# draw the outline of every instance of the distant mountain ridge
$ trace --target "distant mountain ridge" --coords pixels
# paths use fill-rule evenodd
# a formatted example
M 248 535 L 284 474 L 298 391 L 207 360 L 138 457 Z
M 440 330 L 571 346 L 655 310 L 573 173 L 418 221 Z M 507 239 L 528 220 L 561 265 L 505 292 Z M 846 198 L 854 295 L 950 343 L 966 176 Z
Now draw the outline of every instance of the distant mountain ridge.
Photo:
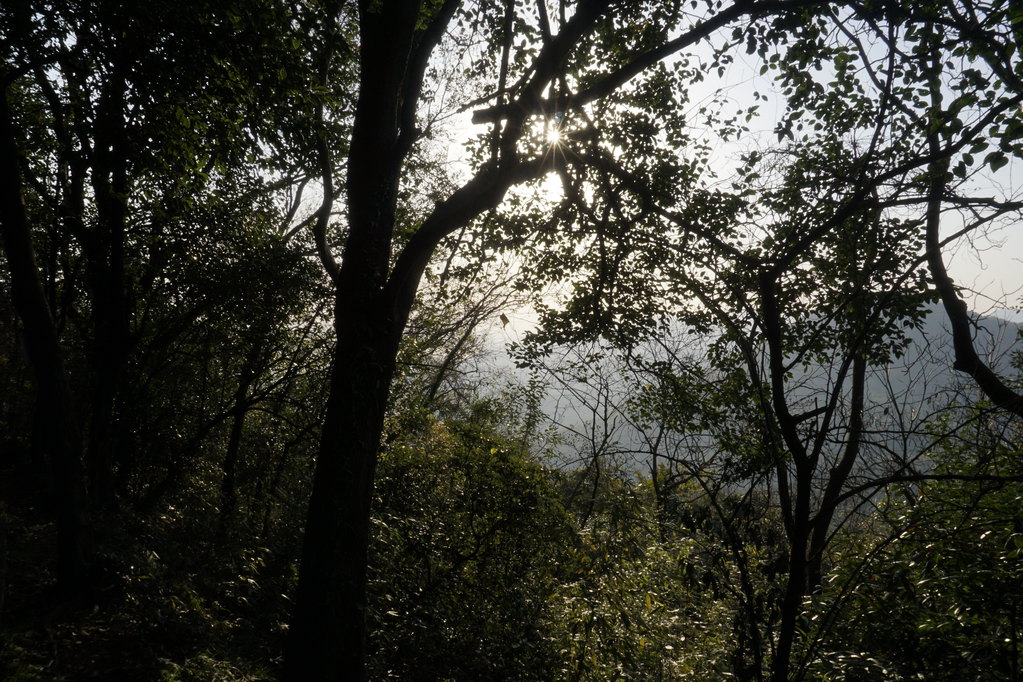
M 912 391 L 914 382 L 924 381 L 926 386 L 918 387 L 926 393 L 959 389 L 964 391 L 977 390 L 971 377 L 953 369 L 954 351 L 950 323 L 943 306 L 935 305 L 927 314 L 920 328 L 910 332 L 910 344 L 903 358 L 891 362 L 888 368 L 887 377 L 898 382 L 898 387 L 924 397 L 920 390 Z M 1013 355 L 1023 350 L 1020 335 L 1023 326 L 998 314 L 986 314 L 970 313 L 973 323 L 975 348 L 981 359 L 1006 380 L 1013 380 L 1016 371 L 1012 366 Z M 876 393 L 876 386 L 871 386 L 870 393 Z M 901 375 L 893 373 L 893 369 L 901 370 Z

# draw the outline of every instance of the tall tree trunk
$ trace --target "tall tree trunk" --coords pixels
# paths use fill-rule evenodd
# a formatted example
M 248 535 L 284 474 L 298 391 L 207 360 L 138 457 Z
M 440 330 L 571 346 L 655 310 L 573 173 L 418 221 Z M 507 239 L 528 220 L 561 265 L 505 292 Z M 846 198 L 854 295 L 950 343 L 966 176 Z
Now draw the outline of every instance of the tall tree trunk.
M 790 412 L 785 383 L 787 374 L 784 361 L 781 309 L 779 303 L 778 274 L 763 270 L 759 275 L 764 334 L 769 350 L 769 373 L 772 393 L 771 402 L 774 417 L 784 443 L 791 457 L 795 475 L 795 486 L 789 495 L 792 505 L 786 526 L 789 544 L 789 561 L 787 582 L 780 606 L 780 624 L 771 667 L 771 682 L 787 682 L 791 665 L 791 654 L 798 635 L 798 623 L 802 599 L 806 592 L 807 580 L 807 553 L 810 536 L 811 489 L 816 458 L 807 451 L 799 434 L 797 421 Z M 785 486 L 788 476 L 787 467 L 781 466 L 778 473 L 779 487 Z
M 802 601 L 807 589 L 807 551 L 810 534 L 810 503 L 809 494 L 811 472 L 805 469 L 797 470 L 796 507 L 793 514 L 794 522 L 790 536 L 789 567 L 785 592 L 782 599 L 778 637 L 771 669 L 771 682 L 787 682 L 789 678 L 792 652 L 798 636 L 798 623 L 802 605 Z
M 232 414 L 231 426 L 227 448 L 225 454 L 220 492 L 221 505 L 217 533 L 218 538 L 225 538 L 233 522 L 237 507 L 237 472 L 241 449 L 241 442 L 246 416 L 249 409 L 248 396 L 249 390 L 256 378 L 256 365 L 259 359 L 261 348 L 258 341 L 254 341 L 247 354 L 240 372 L 238 385 L 236 389 L 231 410 Z
M 8 97 L 8 88 L 0 88 L 0 226 L 2 230 L 4 251 L 10 268 L 12 301 L 23 326 L 28 355 L 36 383 L 38 408 L 50 411 L 51 418 L 47 441 L 44 445 L 50 466 L 57 525 L 57 578 L 59 591 L 68 598 L 80 594 L 87 586 L 88 531 L 89 525 L 81 460 L 81 441 L 70 388 L 56 330 L 37 266 L 31 238 L 31 231 L 23 200 L 18 153 Z
M 90 492 L 93 502 L 103 507 L 112 507 L 114 503 L 113 472 L 118 423 L 116 408 L 120 395 L 130 347 L 130 315 L 128 302 L 125 251 L 128 180 L 124 150 L 125 137 L 123 108 L 126 85 L 123 77 L 114 76 L 105 88 L 98 107 L 93 160 L 92 182 L 96 200 L 97 219 L 93 229 L 83 231 L 82 242 L 87 259 L 92 308 L 93 335 L 92 354 L 93 381 L 90 422 L 87 446 Z
M 3 625 L 4 615 L 4 609 L 7 587 L 8 555 L 8 549 L 7 534 L 8 530 L 4 504 L 0 501 L 0 625 Z
M 488 165 L 431 211 L 398 255 L 391 268 L 398 184 L 405 160 L 419 136 L 416 111 L 430 57 L 459 5 L 455 0 L 427 4 L 416 0 L 395 0 L 389 3 L 359 2 L 359 36 L 360 86 L 347 159 L 347 209 L 349 230 L 339 268 L 326 251 L 326 240 L 318 239 L 320 256 L 336 285 L 335 324 L 338 340 L 306 527 L 298 590 L 285 654 L 284 679 L 293 682 L 327 680 L 362 681 L 366 675 L 366 584 L 371 496 L 378 451 L 398 347 L 422 274 L 441 239 L 498 204 L 511 185 L 537 177 L 552 166 L 553 154 L 520 163 L 515 149 L 528 110 L 518 107 L 506 121 L 501 144 L 501 163 Z M 547 50 L 529 97 L 537 97 L 545 81 L 567 56 L 582 30 L 596 19 L 607 3 L 594 1 L 578 12 L 556 49 Z M 329 161 L 321 148 L 321 161 Z
M 401 164 L 416 133 L 413 126 L 401 131 L 401 112 L 414 112 L 421 82 L 407 73 L 420 15 L 419 0 L 405 0 L 388 6 L 360 3 L 360 88 L 347 164 L 348 236 L 339 270 L 321 253 L 337 286 L 334 311 L 337 336 L 331 382 L 306 525 L 298 589 L 285 654 L 284 679 L 293 682 L 337 681 L 356 682 L 366 679 L 366 586 L 370 509 L 376 461 L 399 339 L 412 304 L 411 298 L 397 306 L 384 293 L 388 275 Z
M 397 344 L 385 321 L 359 324 L 346 315 L 338 314 L 339 337 L 304 539 L 300 579 L 285 656 L 284 679 L 291 682 L 358 681 L 366 679 L 366 575 L 368 559 L 369 519 L 373 480 Z
M 115 456 L 114 451 L 118 443 L 116 407 L 120 391 L 124 369 L 123 357 L 116 348 L 116 342 L 102 340 L 110 339 L 110 335 L 98 331 L 93 357 L 93 389 L 91 395 L 91 411 L 87 444 L 89 484 L 91 496 L 98 508 L 111 508 L 115 505 L 113 478 Z

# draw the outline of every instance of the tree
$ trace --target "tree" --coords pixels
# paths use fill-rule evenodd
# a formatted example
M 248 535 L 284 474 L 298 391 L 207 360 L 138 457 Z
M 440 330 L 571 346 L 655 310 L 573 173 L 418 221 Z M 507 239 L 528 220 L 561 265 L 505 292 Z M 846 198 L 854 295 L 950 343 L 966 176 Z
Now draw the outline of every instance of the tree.
M 0 161 L 3 165 L 3 178 L 0 199 L 0 223 L 3 229 L 4 248 L 11 273 L 11 294 L 15 309 L 23 325 L 37 392 L 36 402 L 40 411 L 44 405 L 53 418 L 44 445 L 40 448 L 49 461 L 55 495 L 58 542 L 57 574 L 59 588 L 64 595 L 71 596 L 81 593 L 88 583 L 88 519 L 85 502 L 85 484 L 81 461 L 81 437 L 63 355 L 38 271 L 31 236 L 31 229 L 23 200 L 19 152 L 11 119 L 10 84 L 13 74 L 7 70 L 0 85 Z
M 210 226 L 188 224 L 189 208 L 198 199 L 213 200 L 230 191 L 258 202 L 270 172 L 288 179 L 304 164 L 299 121 L 284 125 L 286 104 L 302 109 L 301 85 L 287 85 L 287 72 L 300 78 L 305 69 L 287 31 L 287 12 L 275 3 L 235 5 L 199 2 L 173 9 L 159 3 L 141 3 L 127 9 L 108 4 L 83 6 L 24 1 L 8 4 L 0 13 L 0 53 L 3 57 L 4 211 L 2 217 L 13 298 L 25 335 L 37 386 L 37 447 L 49 458 L 58 513 L 59 579 L 65 594 L 80 593 L 86 585 L 88 507 L 108 510 L 116 506 L 115 473 L 132 467 L 128 424 L 139 421 L 128 398 L 146 379 L 131 375 L 132 363 L 148 350 L 140 347 L 154 321 L 149 305 L 186 252 L 165 248 L 169 230 L 186 225 L 200 234 Z M 287 139 L 291 155 L 266 152 L 258 165 L 251 161 L 258 141 L 264 150 L 279 150 Z M 259 109 L 274 101 L 280 114 L 269 118 Z M 237 40 L 254 47 L 250 53 L 229 46 Z M 85 375 L 88 389 L 68 377 Z M 254 83 L 280 86 L 253 91 Z M 182 83 L 199 85 L 187 91 Z
M 501 10 L 463 6 L 452 0 L 432 6 L 418 2 L 360 3 L 357 9 L 359 70 L 358 96 L 346 156 L 346 234 L 339 264 L 321 243 L 320 255 L 335 284 L 336 355 L 305 534 L 299 585 L 285 660 L 285 679 L 363 679 L 365 675 L 365 594 L 369 517 L 377 454 L 396 354 L 421 276 L 441 240 L 497 206 L 512 186 L 537 178 L 555 169 L 556 158 L 538 136 L 537 125 L 558 112 L 584 114 L 586 107 L 614 93 L 649 68 L 735 20 L 784 11 L 799 4 L 749 3 L 709 9 L 707 15 L 690 21 L 677 5 L 613 5 L 605 0 L 580 3 L 571 10 L 563 4 L 556 20 L 548 16 L 546 5 L 508 2 Z M 412 152 L 428 131 L 417 115 L 422 98 L 428 95 L 426 74 L 432 58 L 447 42 L 447 35 L 472 37 L 477 30 L 483 37 L 483 58 L 471 64 L 472 73 L 497 73 L 496 82 L 484 86 L 473 121 L 493 124 L 471 178 L 435 204 L 406 238 L 397 229 L 397 197 Z
M 1018 397 L 983 365 L 972 348 L 965 308 L 944 272 L 940 252 L 952 241 L 1020 208 L 1009 199 L 968 196 L 965 185 L 949 190 L 951 159 L 957 159 L 961 179 L 992 133 L 1006 150 L 988 155 L 986 164 L 996 171 L 1014 147 L 1019 116 L 1013 51 L 988 48 L 1013 31 L 1001 10 L 990 8 L 972 15 L 955 7 L 860 8 L 806 7 L 799 27 L 787 21 L 736 29 L 731 38 L 764 60 L 764 74 L 774 68 L 789 109 L 776 130 L 786 149 L 745 152 L 729 190 L 708 186 L 698 173 L 681 174 L 677 148 L 657 157 L 587 148 L 588 176 L 569 188 L 560 217 L 579 229 L 591 228 L 588 252 L 562 237 L 563 249 L 540 253 L 532 271 L 569 277 L 575 288 L 562 310 L 550 312 L 541 344 L 601 334 L 627 350 L 661 330 L 665 316 L 715 335 L 709 360 L 725 381 L 738 374 L 739 402 L 745 401 L 744 433 L 733 433 L 753 472 L 773 475 L 787 538 L 786 574 L 770 677 L 780 681 L 806 674 L 801 645 L 803 599 L 820 589 L 827 548 L 843 510 L 856 495 L 916 476 L 912 455 L 899 457 L 871 426 L 870 374 L 905 349 L 904 329 L 919 323 L 929 293 L 922 266 L 927 261 L 935 288 L 954 322 L 958 369 L 971 373 L 1001 407 L 1014 411 Z M 953 237 L 939 237 L 938 225 L 942 204 L 973 212 Z M 685 416 L 693 387 L 671 394 Z M 654 124 L 667 138 L 676 124 L 665 119 Z M 953 105 L 941 105 L 944 87 L 957 93 Z M 914 16 L 919 22 L 904 30 L 897 23 Z M 717 56 L 727 64 L 732 43 Z M 953 20 L 937 19 L 947 9 Z M 881 467 L 866 477 L 864 467 Z M 703 416 L 715 408 L 701 405 Z

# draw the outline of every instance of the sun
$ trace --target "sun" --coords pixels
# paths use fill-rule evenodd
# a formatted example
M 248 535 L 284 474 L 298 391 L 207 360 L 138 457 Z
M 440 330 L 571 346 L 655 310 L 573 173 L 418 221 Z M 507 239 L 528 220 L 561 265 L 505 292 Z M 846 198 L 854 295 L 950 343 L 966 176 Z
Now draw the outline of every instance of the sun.
M 566 165 L 566 154 L 569 142 L 569 133 L 565 127 L 563 117 L 559 114 L 542 122 L 542 130 L 536 130 L 541 134 L 544 141 L 544 153 L 545 161 L 550 161 L 552 171 L 562 168 Z M 550 202 L 557 203 L 563 199 L 564 191 L 561 178 L 558 172 L 547 172 L 540 185 L 542 195 Z

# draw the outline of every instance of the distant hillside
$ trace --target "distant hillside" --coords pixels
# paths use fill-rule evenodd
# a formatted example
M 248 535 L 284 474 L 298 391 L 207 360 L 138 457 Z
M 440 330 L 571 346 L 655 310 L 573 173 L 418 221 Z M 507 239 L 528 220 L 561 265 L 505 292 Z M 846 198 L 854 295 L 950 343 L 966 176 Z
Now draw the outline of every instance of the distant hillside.
M 952 369 L 954 357 L 950 327 L 947 315 L 941 305 L 935 305 L 925 319 L 923 326 L 911 334 L 912 341 L 904 357 L 894 361 L 887 369 L 876 371 L 869 390 L 872 401 L 885 402 L 884 396 L 901 395 L 906 400 L 918 400 L 954 391 L 979 394 L 970 377 Z M 1016 373 L 1011 364 L 1013 354 L 1023 350 L 1020 340 L 1021 325 L 998 315 L 974 315 L 974 341 L 978 354 L 998 373 L 1008 378 Z
M 923 435 L 928 423 L 947 412 L 950 405 L 971 403 L 982 397 L 971 377 L 954 371 L 952 341 L 947 315 L 942 307 L 934 306 L 927 315 L 921 328 L 912 332 L 910 345 L 904 354 L 887 365 L 870 369 L 866 391 L 866 422 L 875 442 L 887 444 L 888 457 L 899 451 L 901 458 L 912 459 L 922 451 L 929 439 Z M 626 404 L 634 389 L 612 362 L 602 368 L 590 367 L 591 377 L 584 382 L 554 383 L 541 408 L 559 426 L 567 440 L 558 448 L 568 461 L 579 461 L 595 451 L 618 453 L 620 462 L 643 463 L 646 446 L 643 434 L 637 432 L 625 414 Z M 992 368 L 1006 378 L 1014 378 L 1015 372 L 1011 365 L 1012 353 L 1023 350 L 1019 337 L 1022 326 L 997 315 L 975 315 L 975 341 L 978 352 Z M 796 378 L 790 385 L 790 398 L 807 410 L 825 403 L 833 378 L 834 367 L 811 367 L 805 371 L 795 370 Z

